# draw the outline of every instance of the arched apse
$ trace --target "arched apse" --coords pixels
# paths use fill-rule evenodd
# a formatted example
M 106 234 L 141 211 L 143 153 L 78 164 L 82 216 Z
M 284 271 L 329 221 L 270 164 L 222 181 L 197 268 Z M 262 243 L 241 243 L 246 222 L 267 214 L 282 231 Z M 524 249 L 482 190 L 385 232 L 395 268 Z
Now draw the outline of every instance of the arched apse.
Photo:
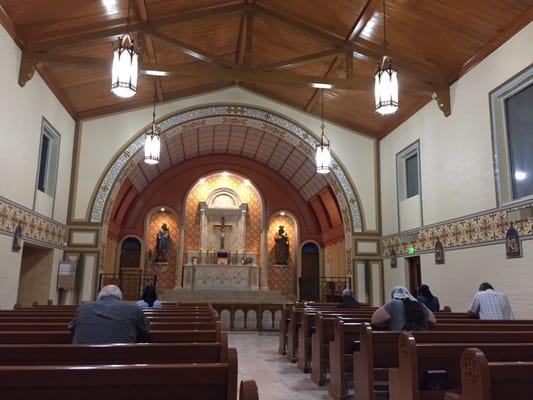
M 242 139 L 242 146 L 237 152 L 232 149 L 228 153 L 256 159 L 275 169 L 291 183 L 293 180 L 306 182 L 300 175 L 308 173 L 310 177 L 305 185 L 296 188 L 308 199 L 327 186 L 339 208 L 339 217 L 342 221 L 342 232 L 345 236 L 347 260 L 351 259 L 352 249 L 352 233 L 364 231 L 364 219 L 356 189 L 337 157 L 333 154 L 333 172 L 322 177 L 312 171 L 314 152 L 318 139 L 311 131 L 284 117 L 271 111 L 243 105 L 229 105 L 225 104 L 200 107 L 175 113 L 161 119 L 159 125 L 162 130 L 162 143 L 181 142 L 184 149 L 187 145 L 184 138 L 188 132 L 194 131 L 198 134 L 208 132 L 211 127 L 230 127 L 230 143 L 232 131 L 246 130 L 246 137 Z M 117 155 L 102 175 L 90 203 L 90 221 L 96 223 L 103 223 L 104 232 L 113 207 L 112 201 L 123 183 L 138 165 L 147 127 L 137 134 Z M 258 146 L 263 151 L 269 143 L 284 144 L 278 148 L 289 153 L 266 157 L 260 152 L 251 155 L 246 147 L 249 137 L 254 132 L 261 132 L 262 138 Z M 219 154 L 218 144 L 213 140 L 211 149 L 202 148 L 199 140 L 197 148 L 192 154 L 187 154 L 185 159 L 208 154 Z M 295 159 L 301 163 L 282 165 L 273 165 L 280 158 Z M 162 145 L 162 153 L 169 151 L 169 163 L 172 164 L 172 151 L 168 146 Z M 156 174 L 166 167 L 162 162 Z M 302 157 L 299 161 L 296 156 Z M 268 139 L 263 143 L 264 138 Z

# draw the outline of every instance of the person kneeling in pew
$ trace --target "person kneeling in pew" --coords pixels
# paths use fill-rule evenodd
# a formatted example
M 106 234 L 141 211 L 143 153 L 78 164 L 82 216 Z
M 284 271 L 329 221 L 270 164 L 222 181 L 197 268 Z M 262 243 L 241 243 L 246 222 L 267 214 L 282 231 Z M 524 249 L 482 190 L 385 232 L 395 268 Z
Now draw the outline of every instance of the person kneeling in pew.
M 147 339 L 150 329 L 150 324 L 142 311 L 137 305 L 122 301 L 122 292 L 116 285 L 109 285 L 102 288 L 97 297 L 97 301 L 93 301 L 85 303 L 79 306 L 75 313 L 74 318 L 69 324 L 69 329 L 73 335 L 72 344 L 102 344 L 125 343 L 134 343 Z
M 434 315 L 426 306 L 421 303 L 403 286 L 397 286 L 392 289 L 391 300 L 387 304 L 379 308 L 373 313 L 371 323 L 376 326 L 386 328 L 391 331 L 395 331 L 406 330 L 410 331 L 423 330 L 428 330 L 430 326 L 436 323 L 436 319 Z

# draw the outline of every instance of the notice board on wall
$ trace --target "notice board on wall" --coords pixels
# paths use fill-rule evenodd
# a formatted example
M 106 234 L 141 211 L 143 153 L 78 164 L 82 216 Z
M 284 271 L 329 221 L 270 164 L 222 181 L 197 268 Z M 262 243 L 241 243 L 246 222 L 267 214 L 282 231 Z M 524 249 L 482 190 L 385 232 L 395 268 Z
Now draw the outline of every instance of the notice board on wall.
M 67 290 L 75 288 L 76 266 L 75 264 L 63 261 L 59 263 L 57 289 L 63 289 Z

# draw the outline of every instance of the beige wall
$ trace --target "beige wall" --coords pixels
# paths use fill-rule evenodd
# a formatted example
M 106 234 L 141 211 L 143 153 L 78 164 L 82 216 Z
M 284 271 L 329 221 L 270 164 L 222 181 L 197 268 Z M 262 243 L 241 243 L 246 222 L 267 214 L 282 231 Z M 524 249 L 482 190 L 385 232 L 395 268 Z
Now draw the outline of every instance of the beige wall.
M 452 86 L 451 90 L 452 112 L 451 117 L 445 118 L 433 102 L 428 104 L 383 140 L 380 144 L 380 151 L 383 234 L 388 235 L 398 232 L 398 221 L 396 197 L 396 154 L 415 141 L 420 140 L 421 187 L 424 225 L 434 224 L 496 207 L 495 188 L 492 153 L 490 117 L 488 96 L 491 91 L 528 66 L 533 60 L 533 22 L 523 29 Z M 491 281 L 499 289 L 506 292 L 510 298 L 517 315 L 533 317 L 533 296 L 531 282 L 533 278 L 533 241 L 523 241 L 524 258 L 507 260 L 503 243 L 476 248 L 460 249 L 446 252 L 446 264 L 435 266 L 433 254 L 422 254 L 422 280 L 432 286 L 436 294 L 441 297 L 441 304 L 448 304 L 455 310 L 465 310 L 480 281 Z M 385 289 L 387 296 L 394 285 L 407 282 L 403 258 L 398 258 L 398 269 L 390 269 L 390 259 L 385 260 Z
M 84 219 L 87 214 L 91 196 L 100 177 L 119 149 L 151 121 L 152 108 L 148 107 L 142 109 L 84 121 L 82 125 L 80 161 L 76 191 L 75 219 Z M 325 129 L 332 142 L 332 149 L 339 156 L 361 197 L 368 230 L 375 230 L 377 226 L 376 207 L 375 166 L 374 140 L 370 138 L 328 122 Z M 227 103 L 247 104 L 272 110 L 293 120 L 319 135 L 320 131 L 320 120 L 308 114 L 243 89 L 235 87 L 158 105 L 157 113 L 159 117 L 177 112 L 184 109 L 208 104 Z
M 66 223 L 70 182 L 70 173 L 75 123 L 45 83 L 38 73 L 22 88 L 18 84 L 18 76 L 21 51 L 2 27 L 0 27 L 0 102 L 0 188 L 0 196 L 27 208 L 33 210 L 40 142 L 42 118 L 44 117 L 61 134 L 57 184 L 54 208 L 50 199 L 38 198 L 37 211 L 61 223 Z M 11 252 L 11 232 L 1 232 L 0 238 L 0 308 L 11 308 L 17 300 L 18 282 L 21 264 L 21 252 Z M 61 250 L 54 250 L 54 259 L 61 259 Z M 46 288 L 55 295 L 55 284 Z
M 51 249 L 36 247 L 25 245 L 23 249 L 21 264 L 17 302 L 24 306 L 30 306 L 35 300 L 40 304 L 46 304 L 49 296 L 49 290 L 53 259 L 53 250 Z
M 327 246 L 324 248 L 325 260 L 325 275 L 327 276 L 342 277 L 347 275 L 346 267 L 346 253 L 344 240 L 336 244 Z

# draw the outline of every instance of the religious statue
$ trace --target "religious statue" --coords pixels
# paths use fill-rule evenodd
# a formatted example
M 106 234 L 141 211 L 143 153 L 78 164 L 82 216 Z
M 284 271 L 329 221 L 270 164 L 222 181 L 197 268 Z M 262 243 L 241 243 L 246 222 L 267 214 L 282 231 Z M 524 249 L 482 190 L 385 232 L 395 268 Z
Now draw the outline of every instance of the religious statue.
M 435 263 L 438 264 L 444 264 L 445 261 L 444 256 L 444 249 L 439 237 L 437 237 L 437 240 L 435 244 Z
M 284 230 L 284 226 L 280 224 L 278 231 L 274 237 L 275 243 L 275 265 L 288 265 L 289 257 L 289 239 L 286 232 Z
M 225 248 L 225 235 L 227 231 L 231 231 L 233 227 L 231 226 L 233 225 L 225 224 L 225 217 L 221 217 L 221 223 L 219 224 L 214 225 L 214 229 L 219 231 L 220 233 L 220 250 L 224 250 Z
M 521 257 L 521 251 L 518 232 L 513 226 L 512 221 L 509 228 L 506 233 L 506 254 L 507 258 L 517 258 Z
M 21 223 L 19 222 L 14 232 L 12 246 L 12 251 L 18 252 L 23 247 L 21 246 L 22 230 Z
M 158 263 L 164 262 L 168 262 L 168 251 L 170 239 L 170 235 L 169 230 L 167 224 L 163 224 L 157 234 L 156 253 L 156 257 L 155 262 Z

